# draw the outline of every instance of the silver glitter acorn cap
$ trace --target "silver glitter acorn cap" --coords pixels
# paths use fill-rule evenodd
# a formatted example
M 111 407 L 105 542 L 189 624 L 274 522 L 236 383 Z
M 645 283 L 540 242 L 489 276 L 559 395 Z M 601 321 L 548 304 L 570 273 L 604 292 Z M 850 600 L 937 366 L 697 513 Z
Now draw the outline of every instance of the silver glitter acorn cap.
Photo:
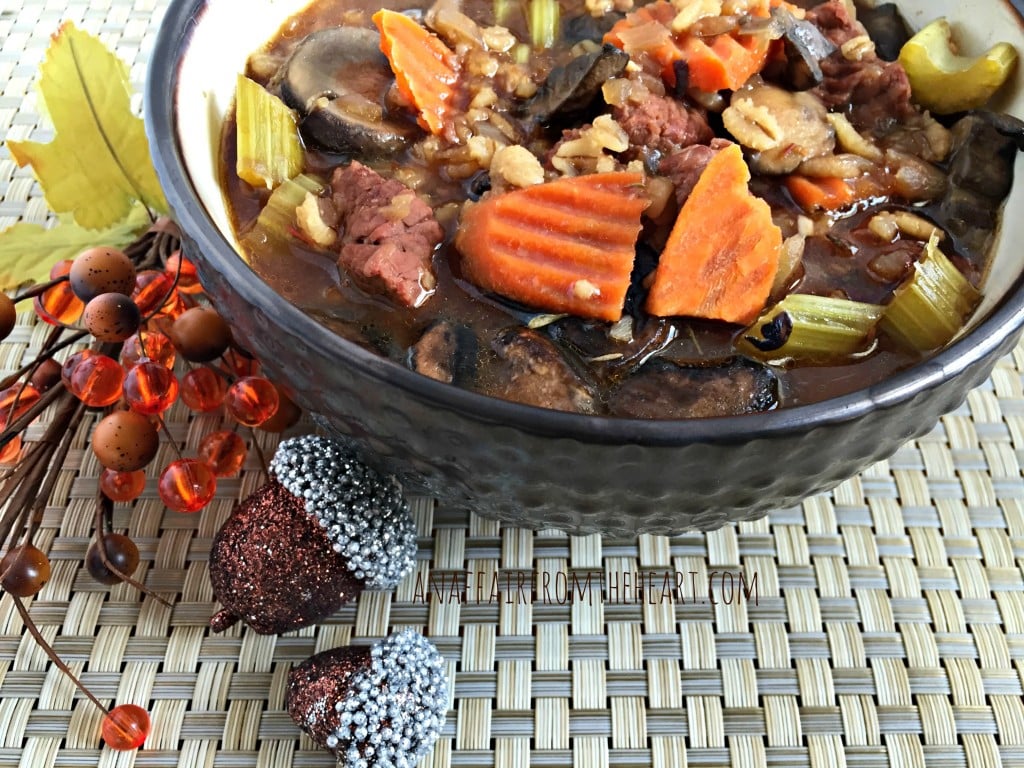
M 448 701 L 448 685 L 443 657 L 432 643 L 415 630 L 407 629 L 372 645 L 370 666 L 354 674 L 350 684 L 351 694 L 335 705 L 340 717 L 340 726 L 327 740 L 327 747 L 335 752 L 344 765 L 361 768 L 413 768 L 428 751 L 439 736 L 446 717 Z
M 416 530 L 406 501 L 396 478 L 383 476 L 361 462 L 343 444 L 326 437 L 307 435 L 286 440 L 280 443 L 270 465 L 270 473 L 293 495 L 304 500 L 305 509 L 325 529 L 335 551 L 346 558 L 349 569 L 370 589 L 391 589 L 413 568 L 416 549 Z

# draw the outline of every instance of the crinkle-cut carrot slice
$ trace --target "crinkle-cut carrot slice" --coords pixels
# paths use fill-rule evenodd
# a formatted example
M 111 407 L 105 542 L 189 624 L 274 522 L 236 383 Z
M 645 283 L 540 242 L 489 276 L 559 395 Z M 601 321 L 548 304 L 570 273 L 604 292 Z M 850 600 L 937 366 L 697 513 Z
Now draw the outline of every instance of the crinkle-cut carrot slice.
M 501 194 L 491 195 L 465 208 L 455 242 L 461 257 L 460 266 L 463 277 L 481 288 L 542 310 L 612 321 L 620 319 L 635 257 L 635 244 L 641 228 L 641 214 L 649 203 L 643 192 L 643 177 L 641 173 L 613 172 L 562 179 Z
M 456 54 L 435 35 L 407 15 L 382 8 L 371 17 L 381 33 L 381 50 L 388 59 L 401 93 L 419 112 L 418 120 L 423 128 L 434 134 L 442 133 L 453 105 L 459 73 L 459 63 Z
M 709 163 L 681 209 L 655 272 L 646 304 L 647 311 L 656 316 L 689 316 L 746 324 L 754 321 L 766 302 L 777 270 L 782 240 L 781 231 L 773 222 L 768 204 L 750 193 L 748 186 L 750 175 L 739 146 L 734 144 L 718 152 Z

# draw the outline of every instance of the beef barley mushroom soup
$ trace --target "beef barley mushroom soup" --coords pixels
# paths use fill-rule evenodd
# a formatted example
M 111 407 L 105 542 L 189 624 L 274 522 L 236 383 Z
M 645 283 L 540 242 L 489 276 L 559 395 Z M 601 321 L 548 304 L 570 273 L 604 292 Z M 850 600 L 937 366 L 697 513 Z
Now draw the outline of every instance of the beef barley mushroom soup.
M 1016 119 L 984 108 L 1015 60 L 1013 49 L 998 46 L 973 61 L 954 57 L 947 29 L 930 25 L 913 36 L 891 5 L 868 9 L 843 1 L 796 4 L 764 0 L 586 1 L 441 0 L 433 5 L 381 9 L 379 0 L 319 0 L 294 17 L 250 59 L 222 136 L 222 180 L 238 239 L 251 266 L 282 295 L 345 338 L 434 378 L 505 399 L 564 411 L 638 418 L 689 418 L 750 413 L 826 399 L 860 389 L 933 355 L 963 329 L 979 302 L 1023 127 Z

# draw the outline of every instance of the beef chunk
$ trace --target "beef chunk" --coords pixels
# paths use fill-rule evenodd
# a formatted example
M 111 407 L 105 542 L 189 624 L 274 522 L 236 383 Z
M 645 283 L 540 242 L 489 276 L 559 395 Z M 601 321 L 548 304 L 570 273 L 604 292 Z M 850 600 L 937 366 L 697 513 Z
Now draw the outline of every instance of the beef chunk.
M 829 108 L 849 107 L 851 122 L 860 129 L 882 134 L 896 121 L 904 119 L 918 112 L 910 100 L 911 92 L 909 81 L 903 67 L 897 62 L 886 62 L 875 53 L 865 52 L 859 60 L 846 59 L 840 49 L 820 63 L 825 80 L 812 90 Z M 831 0 L 808 10 L 807 19 L 819 27 L 829 40 L 839 47 L 854 38 L 868 34 L 862 24 L 851 18 L 842 0 Z
M 772 410 L 778 403 L 778 384 L 775 374 L 766 367 L 743 358 L 734 358 L 714 367 L 684 367 L 656 357 L 623 382 L 609 397 L 609 412 L 614 416 L 649 419 L 680 419 L 738 415 Z
M 469 328 L 444 321 L 439 321 L 430 326 L 410 350 L 410 363 L 412 368 L 418 372 L 431 378 L 447 383 L 454 383 L 464 386 L 472 380 L 475 371 L 478 349 L 477 339 Z
M 713 138 L 713 133 L 702 110 L 694 106 L 689 106 L 672 97 L 651 94 L 639 104 L 628 102 L 614 109 L 613 116 L 627 134 L 631 145 L 646 159 L 668 155 L 690 145 L 707 143 Z
M 711 141 L 710 145 L 699 144 L 690 146 L 663 158 L 659 164 L 658 169 L 659 174 L 665 176 L 671 180 L 675 186 L 675 194 L 677 202 L 682 205 L 689 196 L 707 165 L 717 152 L 731 144 L 728 140 L 716 138 Z
M 514 328 L 502 332 L 493 342 L 492 347 L 503 365 L 488 393 L 495 396 L 544 408 L 588 414 L 596 413 L 596 403 L 590 388 L 581 378 L 556 346 L 540 333 L 524 328 Z
M 434 248 L 441 242 L 444 234 L 430 207 L 410 189 L 396 180 L 388 179 L 354 160 L 350 165 L 335 170 L 331 182 L 330 204 L 337 213 L 339 224 L 343 231 L 340 241 L 339 266 L 366 290 L 382 293 L 404 305 L 412 307 L 421 305 L 433 291 L 436 281 L 431 269 L 431 259 Z

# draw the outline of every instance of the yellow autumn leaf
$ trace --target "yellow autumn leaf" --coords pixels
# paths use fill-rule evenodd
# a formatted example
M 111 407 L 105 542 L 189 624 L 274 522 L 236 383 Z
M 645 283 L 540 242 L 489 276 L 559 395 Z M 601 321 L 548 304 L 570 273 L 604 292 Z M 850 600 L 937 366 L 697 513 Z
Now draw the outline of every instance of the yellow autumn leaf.
M 40 71 L 39 92 L 55 130 L 54 140 L 47 144 L 29 141 L 8 141 L 7 145 L 18 166 L 31 165 L 52 210 L 59 213 L 71 213 L 79 226 L 96 229 L 112 226 L 126 216 L 136 200 L 156 211 L 167 212 L 167 205 L 153 167 L 142 120 L 133 114 L 130 104 L 131 94 L 127 66 L 98 39 L 66 22 L 54 36 Z
M 0 290 L 7 290 L 29 282 L 41 282 L 49 279 L 50 268 L 60 260 L 73 258 L 84 249 L 99 244 L 121 247 L 130 243 L 151 223 L 146 208 L 139 204 L 134 204 L 125 218 L 111 227 L 98 230 L 82 228 L 70 215 L 64 214 L 53 228 L 48 229 L 36 224 L 21 222 L 0 233 Z M 19 303 L 19 308 L 31 308 L 31 302 Z

